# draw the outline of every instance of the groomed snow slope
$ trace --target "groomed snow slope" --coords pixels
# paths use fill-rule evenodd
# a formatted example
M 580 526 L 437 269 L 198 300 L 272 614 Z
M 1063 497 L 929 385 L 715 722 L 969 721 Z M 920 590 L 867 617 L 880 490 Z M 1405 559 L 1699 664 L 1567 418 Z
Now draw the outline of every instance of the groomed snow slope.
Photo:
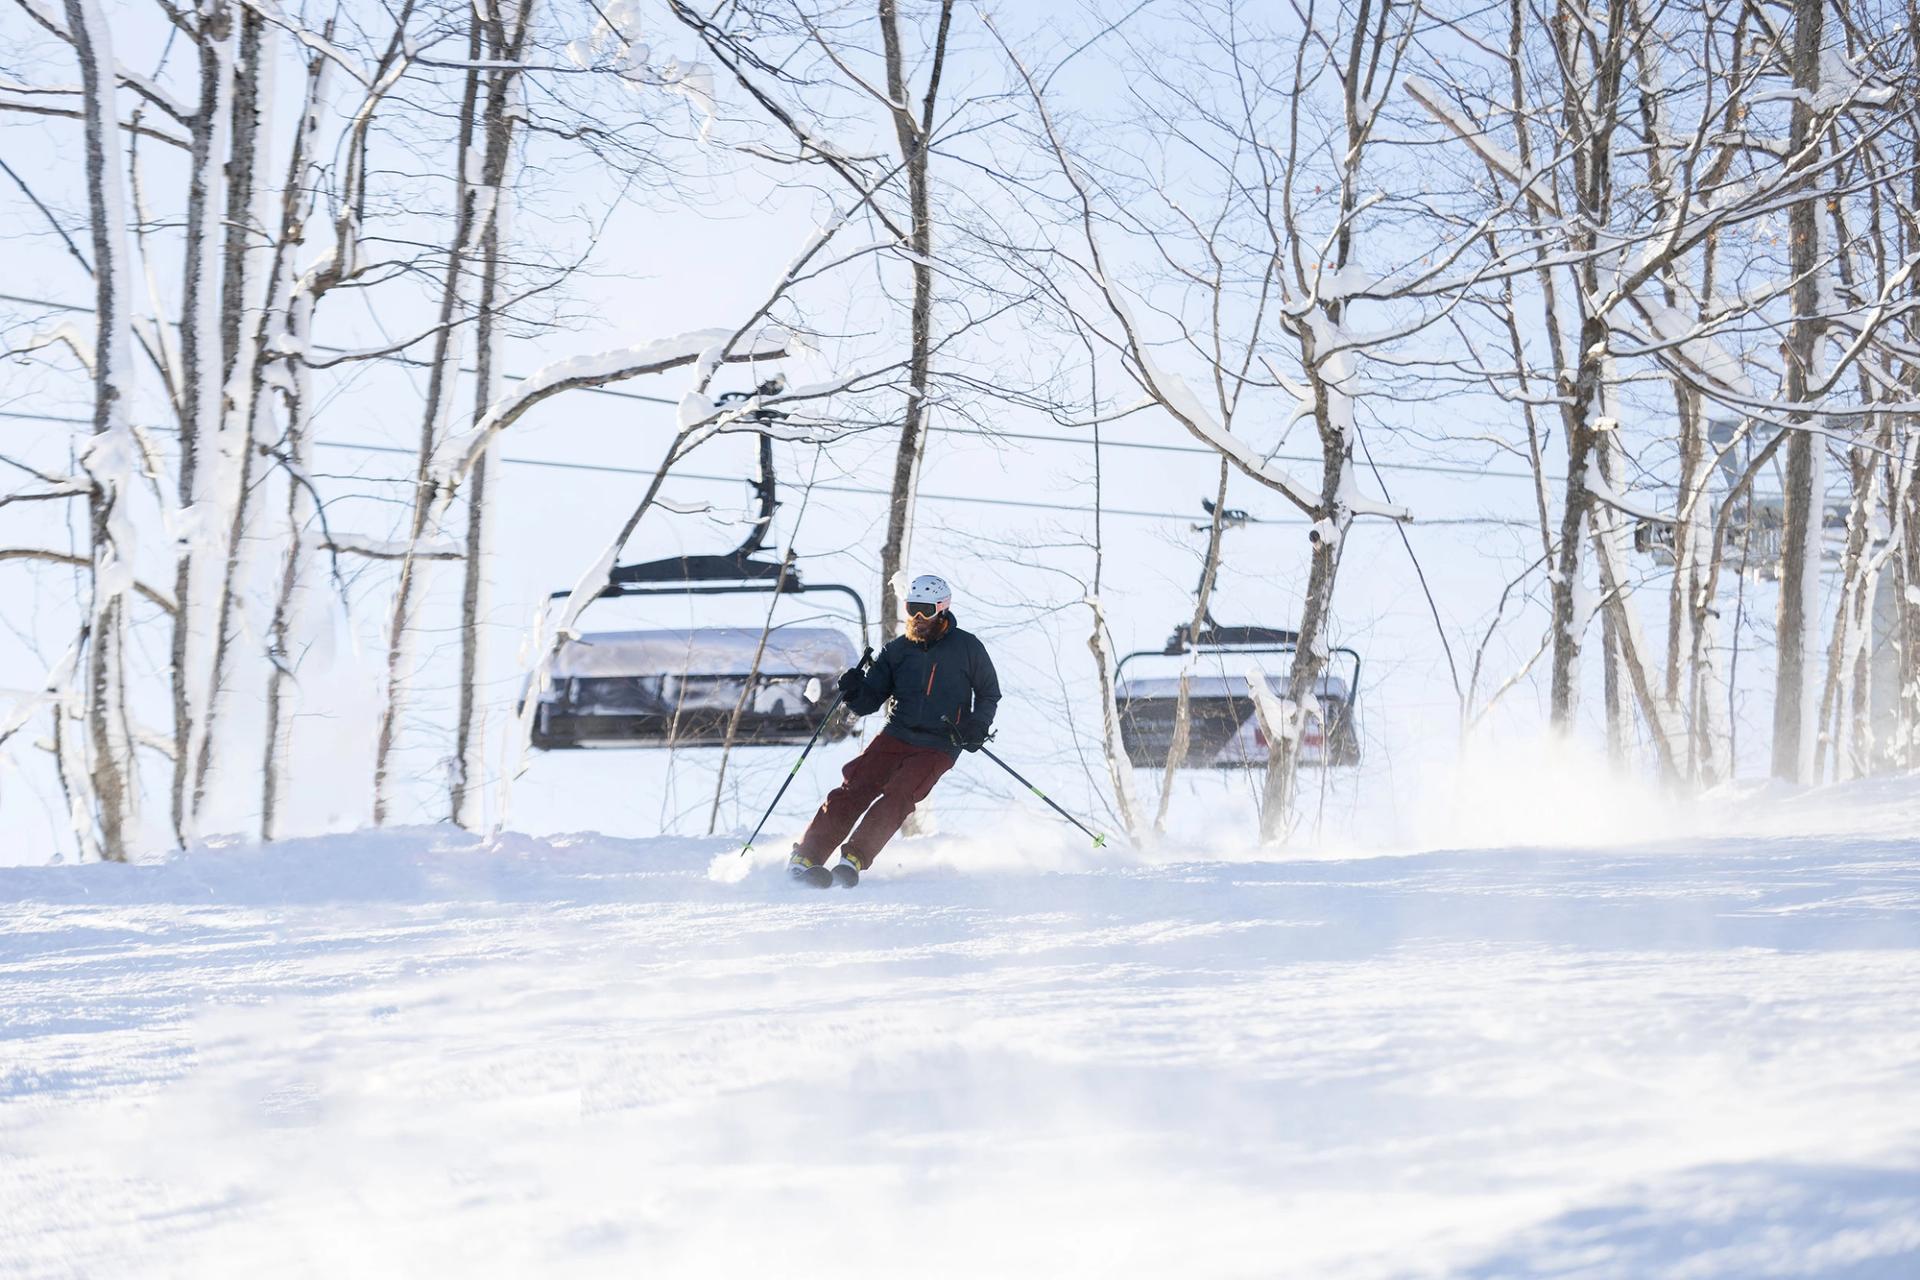
M 193 854 L 150 866 L 0 870 L 0 1273 L 29 1276 L 1331 1276 L 1908 1277 L 1920 1274 L 1920 788 L 1906 782 L 1747 803 L 1741 830 L 1629 846 L 1448 850 L 1373 859 L 1103 863 L 933 839 L 902 843 L 856 893 L 794 890 L 769 862 L 737 885 L 707 875 L 721 842 L 512 838 L 487 849 L 452 831 L 419 830 Z

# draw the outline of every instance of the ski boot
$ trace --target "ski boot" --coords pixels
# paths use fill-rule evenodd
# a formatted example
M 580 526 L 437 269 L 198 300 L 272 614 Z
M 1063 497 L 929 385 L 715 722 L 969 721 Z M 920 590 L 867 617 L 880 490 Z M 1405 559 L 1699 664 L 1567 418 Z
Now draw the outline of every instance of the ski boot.
M 816 888 L 830 888 L 835 882 L 834 876 L 823 866 L 812 862 L 796 851 L 790 855 L 788 865 L 789 875 L 795 882 Z
M 834 884 L 844 888 L 856 887 L 860 880 L 861 868 L 857 861 L 843 851 L 838 862 L 831 868 L 831 874 Z

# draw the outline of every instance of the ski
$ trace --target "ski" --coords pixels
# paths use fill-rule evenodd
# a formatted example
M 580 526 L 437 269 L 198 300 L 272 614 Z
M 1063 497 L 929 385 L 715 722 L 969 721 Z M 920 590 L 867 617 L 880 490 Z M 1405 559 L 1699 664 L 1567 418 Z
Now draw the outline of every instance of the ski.
M 790 878 L 797 884 L 818 889 L 832 888 L 835 883 L 835 878 L 825 867 L 808 865 L 803 863 L 791 863 L 789 867 Z

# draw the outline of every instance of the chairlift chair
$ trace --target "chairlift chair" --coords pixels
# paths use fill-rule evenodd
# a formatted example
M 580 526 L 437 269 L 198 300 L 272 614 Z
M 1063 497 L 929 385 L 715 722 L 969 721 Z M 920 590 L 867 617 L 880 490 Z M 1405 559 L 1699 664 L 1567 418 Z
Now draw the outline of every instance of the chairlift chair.
M 1126 668 L 1137 660 L 1205 655 L 1217 658 L 1212 670 L 1195 670 L 1189 677 L 1189 748 L 1183 767 L 1224 769 L 1265 766 L 1270 746 L 1261 730 L 1248 680 L 1248 664 L 1232 665 L 1232 660 L 1267 655 L 1293 656 L 1298 646 L 1297 632 L 1257 626 L 1221 626 L 1210 622 L 1196 633 L 1188 624 L 1178 625 L 1163 650 L 1142 650 L 1124 656 L 1116 668 L 1116 695 L 1123 746 L 1134 767 L 1165 768 L 1173 742 L 1180 682 L 1179 674 L 1127 677 Z M 1357 721 L 1360 654 L 1343 646 L 1330 654 L 1345 670 L 1323 673 L 1315 687 L 1321 715 L 1307 719 L 1302 728 L 1301 763 L 1341 767 L 1358 765 L 1361 755 Z M 1264 671 L 1268 687 L 1276 697 L 1286 697 L 1288 671 Z
M 1722 555 L 1726 567 L 1766 582 L 1778 580 L 1786 518 L 1784 496 L 1754 493 L 1751 488 L 1729 513 Z M 1742 478 L 1760 442 L 1771 438 L 1781 429 L 1777 425 L 1757 424 L 1742 438 L 1738 419 L 1722 418 L 1709 423 L 1709 443 L 1718 449 L 1714 472 L 1720 493 L 1730 493 Z M 1675 565 L 1677 558 L 1675 521 L 1662 517 L 1638 517 L 1632 528 L 1633 551 L 1666 568 Z M 1838 564 L 1843 560 L 1848 536 L 1849 507 L 1846 501 L 1823 502 L 1818 553 L 1823 564 Z M 1860 418 L 1841 418 L 1838 423 L 1862 427 Z
M 1176 729 L 1180 675 L 1125 677 L 1127 666 L 1137 660 L 1211 655 L 1217 658 L 1214 671 L 1189 674 L 1189 745 L 1183 768 L 1238 768 L 1265 766 L 1269 745 L 1259 726 L 1246 665 L 1229 668 L 1226 660 L 1267 654 L 1293 656 L 1299 639 L 1295 631 L 1259 626 L 1221 626 L 1213 620 L 1210 609 L 1203 612 L 1201 628 L 1178 623 L 1163 650 L 1130 652 L 1115 666 L 1116 700 L 1124 749 L 1134 767 L 1166 767 Z M 1360 761 L 1356 716 L 1361 658 L 1352 648 L 1338 648 L 1329 657 L 1345 659 L 1345 675 L 1328 671 L 1315 684 L 1321 715 L 1307 717 L 1302 726 L 1301 763 L 1352 766 Z M 1216 518 L 1223 530 L 1245 527 L 1253 518 L 1242 508 L 1217 508 L 1213 500 L 1203 497 L 1200 502 L 1210 522 L 1191 526 L 1197 532 L 1210 531 Z M 1286 698 L 1289 672 L 1265 672 L 1267 685 L 1276 697 Z M 1206 570 L 1203 565 L 1197 598 L 1206 584 Z
M 741 709 L 734 745 L 756 747 L 805 744 L 818 728 L 825 739 L 843 739 L 854 731 L 854 719 L 843 710 L 827 720 L 837 676 L 857 661 L 860 648 L 837 627 L 787 624 L 762 628 L 722 626 L 582 633 L 565 640 L 555 655 L 548 687 L 540 693 L 530 741 L 535 748 L 722 746 L 737 706 Z M 761 511 L 745 541 L 728 554 L 680 556 L 614 568 L 597 599 L 667 596 L 836 593 L 852 600 L 863 645 L 868 632 L 865 604 L 857 590 L 841 583 L 806 583 L 791 562 L 758 558 L 777 506 L 771 436 L 759 436 L 759 476 L 753 485 Z M 750 417 L 769 422 L 785 415 L 763 408 Z M 779 386 L 769 382 L 757 392 L 772 395 Z M 751 679 L 752 693 L 740 704 Z

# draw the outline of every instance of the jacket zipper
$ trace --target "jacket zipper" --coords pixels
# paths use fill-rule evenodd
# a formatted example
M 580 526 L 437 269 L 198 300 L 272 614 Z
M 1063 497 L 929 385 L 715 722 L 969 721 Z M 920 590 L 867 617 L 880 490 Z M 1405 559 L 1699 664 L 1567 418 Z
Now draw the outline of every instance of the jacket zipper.
M 938 665 L 936 660 L 932 665 L 926 687 L 925 694 L 930 697 L 931 692 L 931 688 Z

